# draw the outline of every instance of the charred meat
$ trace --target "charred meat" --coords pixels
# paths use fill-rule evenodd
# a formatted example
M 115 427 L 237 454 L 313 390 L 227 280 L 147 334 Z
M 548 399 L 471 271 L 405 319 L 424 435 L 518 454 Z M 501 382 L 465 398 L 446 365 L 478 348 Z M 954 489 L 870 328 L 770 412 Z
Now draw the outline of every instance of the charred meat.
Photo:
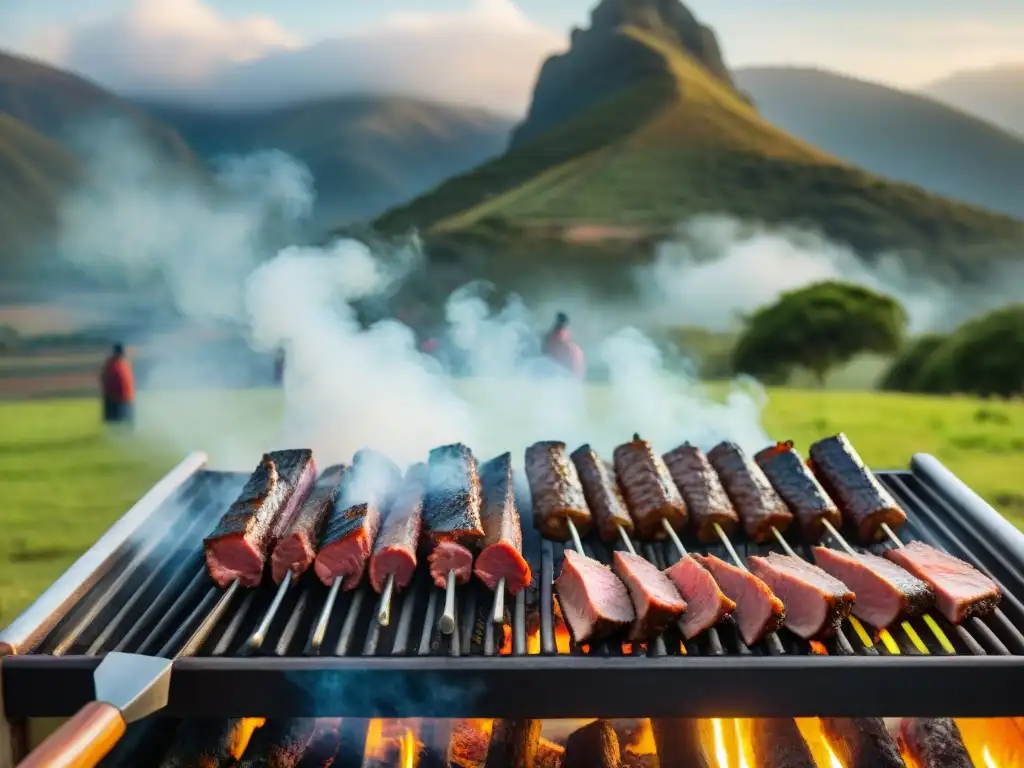
M 433 581 L 439 588 L 445 588 L 448 572 L 454 572 L 457 584 L 467 583 L 472 574 L 473 553 L 470 547 L 475 547 L 484 536 L 481 514 L 481 489 L 476 458 L 468 447 L 462 444 L 453 444 L 431 450 L 428 461 L 429 476 L 424 504 L 424 526 L 434 546 L 428 558 Z
M 600 538 L 607 542 L 618 540 L 620 528 L 630 535 L 633 531 L 633 521 L 630 515 L 613 467 L 602 459 L 589 445 L 583 445 L 571 454 L 571 458 L 580 480 L 587 505 L 596 520 Z
M 959 729 L 954 720 L 947 718 L 904 718 L 901 723 L 898 739 L 904 750 L 919 768 L 975 768 L 965 746 Z
M 608 720 L 599 719 L 571 733 L 567 741 L 561 768 L 620 768 L 620 747 L 617 735 Z
M 749 556 L 747 563 L 751 572 L 763 581 L 784 604 L 786 611 L 785 626 L 803 639 L 822 639 L 834 635 L 842 621 L 848 617 L 855 599 L 855 594 L 843 583 L 820 568 L 797 557 L 772 553 L 765 557 Z
M 686 555 L 665 571 L 666 576 L 670 579 L 685 602 L 687 607 L 679 620 L 678 625 L 686 639 L 691 639 L 723 620 L 735 610 L 736 604 L 725 595 L 709 571 L 692 557 Z
M 805 538 L 812 542 L 819 541 L 826 531 L 824 520 L 838 530 L 842 525 L 842 517 L 838 508 L 789 441 L 762 450 L 755 455 L 755 461 L 778 493 L 795 516 Z
M 522 534 L 520 517 L 516 504 L 511 454 L 506 453 L 482 465 L 480 472 L 482 491 L 482 524 L 484 529 L 483 548 L 477 557 L 474 572 L 491 590 L 495 589 L 500 579 L 505 577 L 505 586 L 510 594 L 515 595 L 530 583 L 532 576 L 530 567 L 522 554 Z
M 639 435 L 634 435 L 634 440 L 616 447 L 613 456 L 615 470 L 638 533 L 642 538 L 659 540 L 667 537 L 662 521 L 666 520 L 674 530 L 680 532 L 684 530 L 688 519 L 686 506 L 670 475 L 665 462 L 648 441 L 640 439 Z
M 893 563 L 869 553 L 850 554 L 821 546 L 813 548 L 815 562 L 820 568 L 841 581 L 855 593 L 856 599 L 852 608 L 853 615 L 875 628 L 884 629 L 901 620 L 912 618 L 927 611 L 935 602 L 934 592 L 928 585 Z
M 718 535 L 714 524 L 719 525 L 728 537 L 733 535 L 739 527 L 740 519 L 717 474 L 705 455 L 699 448 L 687 442 L 663 456 L 666 465 L 685 502 L 692 525 L 700 542 L 705 543 L 718 542 Z
M 907 515 L 866 466 L 846 436 L 841 433 L 814 443 L 809 450 L 810 467 L 830 497 L 836 502 L 847 522 L 856 528 L 860 541 L 866 545 L 884 537 L 883 523 L 894 529 L 902 525 Z
M 313 489 L 289 527 L 274 548 L 271 560 L 271 570 L 274 581 L 279 584 L 290 572 L 297 578 L 313 564 L 319 544 L 320 535 L 327 518 L 334 506 L 340 489 L 341 479 L 348 467 L 344 465 L 335 465 L 325 470 L 317 480 Z
M 224 588 L 237 578 L 244 587 L 259 586 L 266 562 L 273 548 L 310 492 L 316 476 L 316 464 L 311 451 L 307 449 L 275 451 L 265 454 L 238 497 L 204 541 L 207 570 L 215 583 Z
M 563 542 L 571 538 L 568 521 L 572 521 L 581 536 L 587 535 L 592 525 L 592 516 L 586 502 L 579 475 L 567 452 L 565 443 L 556 441 L 542 441 L 527 447 L 525 454 L 525 469 L 531 493 L 534 526 L 546 537 Z
M 638 555 L 615 550 L 613 557 L 613 570 L 626 586 L 630 596 L 636 616 L 629 634 L 629 640 L 633 642 L 643 642 L 661 635 L 673 621 L 683 614 L 687 606 L 668 577 L 653 564 Z
M 347 591 L 355 588 L 361 580 L 381 525 L 382 516 L 401 477 L 401 471 L 390 459 L 374 451 L 364 449 L 356 453 L 351 469 L 343 476 L 336 500 L 326 524 L 320 549 L 314 565 L 315 573 L 325 585 L 331 586 L 336 578 L 343 579 L 342 589 Z
M 370 563 L 370 581 L 373 588 L 378 594 L 382 592 L 388 576 L 394 574 L 394 585 L 397 592 L 403 590 L 413 578 L 417 563 L 417 554 L 422 526 L 423 501 L 427 479 L 427 466 L 421 463 L 409 468 L 404 481 L 395 495 L 374 545 Z
M 754 762 L 753 768 L 816 768 L 815 760 L 795 721 L 789 718 L 751 719 L 749 730 Z
M 758 465 L 736 443 L 722 442 L 709 452 L 708 459 L 718 475 L 743 524 L 748 537 L 760 544 L 773 538 L 773 528 L 783 533 L 792 522 L 793 516 Z
M 901 548 L 886 550 L 885 557 L 928 584 L 935 591 L 937 608 L 952 624 L 959 624 L 973 616 L 984 616 L 994 611 L 1001 599 L 1001 593 L 994 581 L 971 565 L 949 554 L 918 541 L 914 541 Z
M 554 583 L 561 612 L 575 642 L 581 644 L 604 639 L 620 631 L 635 620 L 636 616 L 627 589 L 608 567 L 597 561 L 567 549 L 564 553 L 564 560 L 561 573 Z
M 821 718 L 821 726 L 823 734 L 844 768 L 907 768 L 894 741 L 881 718 Z
M 733 616 L 744 643 L 749 646 L 756 644 L 766 635 L 777 631 L 784 623 L 786 611 L 783 603 L 762 580 L 745 570 L 731 565 L 712 555 L 694 557 L 709 570 L 727 597 L 736 604 Z

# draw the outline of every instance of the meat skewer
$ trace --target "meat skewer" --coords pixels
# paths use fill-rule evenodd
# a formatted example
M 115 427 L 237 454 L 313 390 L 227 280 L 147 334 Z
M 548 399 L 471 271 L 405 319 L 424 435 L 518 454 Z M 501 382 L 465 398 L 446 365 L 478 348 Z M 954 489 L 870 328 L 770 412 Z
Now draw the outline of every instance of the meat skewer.
M 755 455 L 754 460 L 795 516 L 805 538 L 815 543 L 827 532 L 821 520 L 826 519 L 835 527 L 842 526 L 841 512 L 795 449 L 792 440 L 763 449 Z
M 438 624 L 443 634 L 451 634 L 455 628 L 455 585 L 467 583 L 472 573 L 473 553 L 471 549 L 485 536 L 481 518 L 481 490 L 476 458 L 468 447 L 460 443 L 432 449 L 428 457 L 429 476 L 423 516 L 433 547 L 429 556 L 430 570 L 435 585 L 445 589 L 445 608 Z
M 525 469 L 531 493 L 534 525 L 546 537 L 563 542 L 573 538 L 575 544 L 581 532 L 584 536 L 589 531 L 593 521 L 591 512 L 587 505 L 580 479 L 575 465 L 567 454 L 565 443 L 556 441 L 542 441 L 527 447 L 525 454 Z
M 369 567 L 371 587 L 381 596 L 376 620 L 383 627 L 388 626 L 390 619 L 390 605 L 393 592 L 396 588 L 400 591 L 408 585 L 414 576 L 417 563 L 417 553 L 422 527 L 423 505 L 428 469 L 425 464 L 420 463 L 409 468 L 405 480 L 395 497 L 375 541 Z
M 719 478 L 707 457 L 699 448 L 687 442 L 663 456 L 673 481 L 678 488 L 686 504 L 690 520 L 700 543 L 714 543 L 718 535 L 714 527 L 716 522 L 730 537 L 740 525 L 740 519 Z
M 591 513 L 596 518 L 599 535 L 603 541 L 610 542 L 625 532 L 627 536 L 633 532 L 634 523 L 627 506 L 613 467 L 603 460 L 590 445 L 583 445 L 571 454 L 571 459 L 577 470 L 586 503 Z
M 618 446 L 614 451 L 614 466 L 626 501 L 638 531 L 642 537 L 652 539 L 663 539 L 665 535 L 662 520 L 667 521 L 670 527 L 679 532 L 685 528 L 688 518 L 687 507 L 671 476 L 663 458 L 655 452 L 651 443 L 634 434 L 632 441 Z
M 763 543 L 771 538 L 773 528 L 784 533 L 793 520 L 793 516 L 760 467 L 735 443 L 726 441 L 715 446 L 708 454 L 708 459 L 718 475 L 728 496 L 739 515 L 748 536 L 757 543 Z
M 477 556 L 474 572 L 494 593 L 492 620 L 494 624 L 503 624 L 505 619 L 504 600 L 506 587 L 513 597 L 530 584 L 532 577 L 530 566 L 522 555 L 522 535 L 520 517 L 515 501 L 515 492 L 511 454 L 506 453 L 486 463 L 480 469 L 482 492 L 482 510 L 481 515 L 484 532 L 482 552 Z

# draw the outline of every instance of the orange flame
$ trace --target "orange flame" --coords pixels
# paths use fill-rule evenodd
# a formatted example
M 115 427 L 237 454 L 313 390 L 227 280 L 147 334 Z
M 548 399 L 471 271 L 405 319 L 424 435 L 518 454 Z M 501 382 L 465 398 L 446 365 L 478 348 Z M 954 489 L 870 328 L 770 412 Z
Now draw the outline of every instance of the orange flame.
M 649 718 L 638 721 L 636 732 L 633 734 L 631 743 L 625 745 L 625 750 L 635 755 L 652 755 L 656 753 L 657 749 L 652 726 Z
M 811 641 L 809 643 L 811 652 L 816 655 L 828 655 L 827 649 L 825 645 L 817 641 Z
M 1011 766 L 1024 765 L 1024 734 L 1014 718 L 997 718 L 985 719 L 965 718 L 955 720 L 966 748 L 975 765 L 979 768 L 1007 768 Z
M 511 655 L 512 651 L 512 628 L 506 623 L 503 627 L 503 642 L 498 655 Z
M 400 739 L 400 764 L 401 768 L 414 768 L 416 757 L 416 738 L 412 730 L 407 728 Z
M 714 737 L 715 754 L 718 765 L 718 768 L 730 768 L 729 757 L 725 741 L 722 723 L 720 719 L 716 718 L 712 720 L 712 726 Z
M 558 601 L 553 601 L 554 627 L 554 638 L 558 654 L 568 654 L 570 651 L 570 636 L 559 606 Z
M 738 768 L 749 768 L 748 756 L 747 755 L 748 741 L 744 736 L 744 729 L 739 719 L 734 719 L 733 723 L 737 747 L 737 764 Z
M 539 628 L 530 632 L 527 636 L 527 640 L 526 644 L 527 648 L 527 654 L 532 655 L 539 655 L 541 646 L 540 639 L 540 633 Z

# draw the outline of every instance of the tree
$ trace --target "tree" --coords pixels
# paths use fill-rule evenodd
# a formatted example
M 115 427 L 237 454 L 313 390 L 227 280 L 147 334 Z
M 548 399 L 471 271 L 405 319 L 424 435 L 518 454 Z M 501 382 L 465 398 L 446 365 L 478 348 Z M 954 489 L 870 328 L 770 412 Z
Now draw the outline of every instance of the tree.
M 789 375 L 794 368 L 805 368 L 814 373 L 820 384 L 830 370 L 864 353 L 892 354 L 900 348 L 907 320 L 906 313 L 895 299 L 861 286 L 834 281 L 826 281 L 783 294 L 775 304 L 760 309 L 747 319 L 747 327 L 737 341 L 732 355 L 734 370 L 769 380 L 778 380 Z
M 996 310 L 964 324 L 930 355 L 921 372 L 919 388 L 924 391 L 944 393 L 969 393 L 986 397 L 991 396 L 1012 397 L 1024 394 L 1024 303 Z
M 942 334 L 927 334 L 914 339 L 891 365 L 880 384 L 881 389 L 890 391 L 913 392 L 923 391 L 922 373 L 935 351 L 947 341 L 948 337 Z

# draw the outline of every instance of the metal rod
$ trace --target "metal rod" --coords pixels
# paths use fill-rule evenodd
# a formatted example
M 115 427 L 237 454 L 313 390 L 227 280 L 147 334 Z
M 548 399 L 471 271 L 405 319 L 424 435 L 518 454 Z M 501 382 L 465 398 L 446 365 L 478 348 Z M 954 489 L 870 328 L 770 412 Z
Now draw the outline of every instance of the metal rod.
M 745 570 L 748 570 L 735 549 L 732 543 L 724 531 L 719 523 L 715 522 L 713 526 L 722 543 L 737 566 Z
M 492 615 L 492 623 L 499 625 L 504 625 L 505 619 L 504 603 L 505 595 L 506 577 L 501 577 L 496 586 L 494 596 L 494 605 Z
M 247 642 L 246 647 L 246 652 L 255 652 L 261 648 L 272 623 L 283 602 L 293 578 L 291 571 L 281 582 L 271 603 L 259 624 Z
M 323 643 L 334 605 L 344 579 L 341 575 L 334 579 L 327 596 L 310 639 L 310 649 L 314 654 L 318 654 Z
M 443 634 L 452 634 L 455 628 L 455 599 L 456 593 L 455 570 L 450 570 L 447 575 L 447 579 L 445 591 L 445 602 L 444 611 L 439 622 L 439 628 Z
M 387 627 L 390 622 L 390 610 L 395 580 L 393 572 L 387 576 L 381 595 L 377 615 L 377 622 L 382 627 Z
M 662 518 L 661 522 L 664 529 L 669 538 L 672 542 L 681 557 L 687 556 L 687 552 L 680 539 L 677 533 L 666 518 Z
M 581 539 L 578 531 L 573 521 L 570 517 L 566 517 L 567 526 L 573 543 L 573 545 L 578 554 L 585 555 Z
M 617 529 L 623 544 L 625 547 L 631 554 L 636 555 L 637 553 L 627 532 L 621 525 L 616 525 Z
M 236 579 L 229 586 L 217 601 L 214 607 L 206 616 L 185 644 L 172 658 L 175 660 L 195 655 L 208 638 L 211 632 L 225 614 L 234 596 L 240 587 L 240 582 Z M 170 648 L 165 648 L 157 655 L 164 656 Z

